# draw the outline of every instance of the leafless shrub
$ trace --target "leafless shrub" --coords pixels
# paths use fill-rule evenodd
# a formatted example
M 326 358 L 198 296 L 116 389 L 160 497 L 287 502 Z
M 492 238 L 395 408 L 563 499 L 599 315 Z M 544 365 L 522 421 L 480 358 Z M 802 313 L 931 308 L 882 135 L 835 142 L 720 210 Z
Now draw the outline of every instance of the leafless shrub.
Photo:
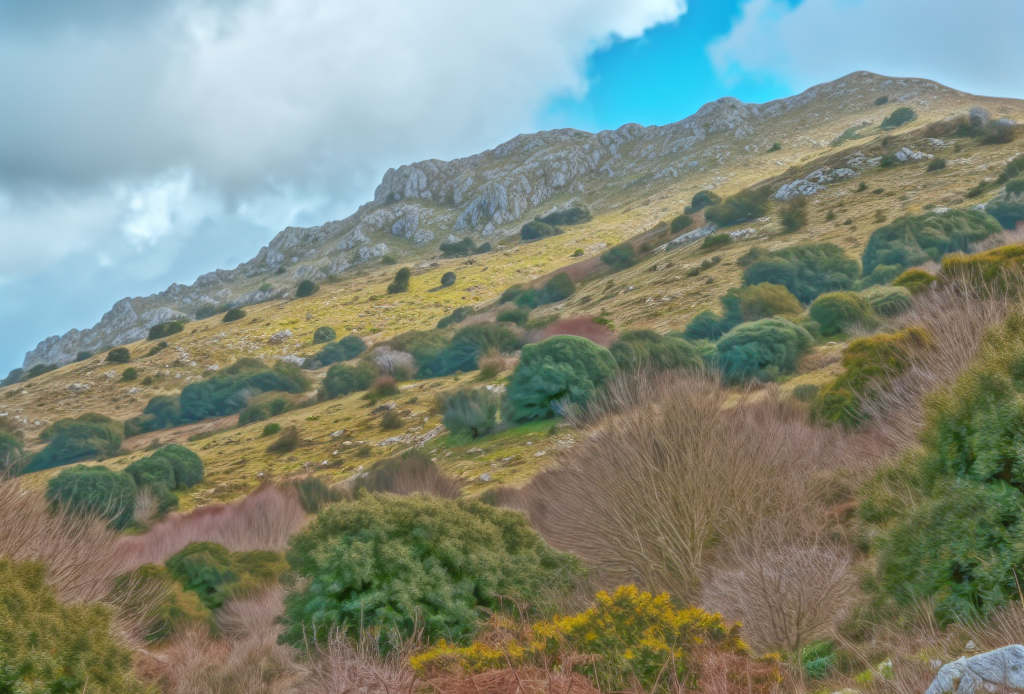
M 555 672 L 536 668 L 503 668 L 471 675 L 447 676 L 431 679 L 428 683 L 433 690 L 439 694 L 569 694 L 573 691 L 577 694 L 600 694 L 587 677 L 576 673 Z
M 375 639 L 365 638 L 355 644 L 339 632 L 334 632 L 324 645 L 316 647 L 311 654 L 311 672 L 301 690 L 303 694 L 410 694 L 421 687 L 407 663 L 414 643 L 402 644 L 383 656 Z
M 1018 227 L 1016 230 L 1004 230 L 970 246 L 970 252 L 973 253 L 981 252 L 1008 245 L 1019 245 L 1024 244 L 1024 229 Z
M 534 526 L 555 546 L 575 552 L 614 583 L 634 582 L 693 601 L 699 597 L 700 578 L 716 556 L 723 559 L 764 543 L 801 546 L 839 527 L 829 508 L 842 500 L 834 492 L 843 476 L 859 480 L 879 456 L 870 437 L 810 425 L 804 406 L 781 398 L 776 388 L 735 395 L 707 377 L 661 374 L 657 380 L 639 378 L 617 384 L 598 408 L 607 413 L 596 432 L 561 456 L 560 467 L 537 476 L 524 490 L 523 504 Z
M 377 462 L 365 473 L 353 480 L 354 489 L 365 489 L 372 492 L 406 495 L 421 493 L 444 498 L 454 499 L 461 495 L 462 482 L 456 478 L 441 471 L 431 459 L 421 454 L 411 454 L 403 456 L 383 459 Z
M 386 345 L 374 349 L 371 355 L 371 360 L 386 374 L 401 380 L 406 380 L 413 377 L 417 370 L 417 364 L 412 354 L 394 349 Z
M 518 357 L 513 355 L 509 355 L 492 352 L 478 359 L 479 375 L 479 380 L 492 380 L 501 373 L 513 370 L 518 363 Z

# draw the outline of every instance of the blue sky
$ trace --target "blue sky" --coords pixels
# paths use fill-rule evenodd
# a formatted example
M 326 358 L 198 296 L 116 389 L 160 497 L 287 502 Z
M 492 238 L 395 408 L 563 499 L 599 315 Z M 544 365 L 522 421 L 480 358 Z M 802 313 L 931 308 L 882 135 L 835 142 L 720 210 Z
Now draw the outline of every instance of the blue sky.
M 369 198 L 386 168 L 427 158 L 452 159 L 494 146 L 520 132 L 556 127 L 615 128 L 625 123 L 662 124 L 685 118 L 706 102 L 727 95 L 756 103 L 782 97 L 856 70 L 930 78 L 969 92 L 1024 98 L 1024 75 L 1019 68 L 1019 32 L 1024 23 L 1024 4 L 1017 0 L 975 0 L 968 9 L 955 0 L 574 0 L 529 0 L 491 5 L 474 0 L 379 0 L 371 4 L 331 0 L 0 0 L 0 247 L 0 373 L 20 365 L 24 352 L 49 335 L 92 326 L 117 299 L 160 291 L 173 282 L 190 283 L 200 274 L 244 262 L 286 225 L 309 226 L 344 217 Z

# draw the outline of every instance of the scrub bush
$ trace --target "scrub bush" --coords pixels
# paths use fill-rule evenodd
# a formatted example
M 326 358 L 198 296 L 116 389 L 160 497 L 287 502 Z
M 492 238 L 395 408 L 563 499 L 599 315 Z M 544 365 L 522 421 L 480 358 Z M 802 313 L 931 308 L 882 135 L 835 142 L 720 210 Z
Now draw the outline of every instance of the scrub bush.
M 902 273 L 892 281 L 893 286 L 907 289 L 912 295 L 923 291 L 934 285 L 939 278 L 921 269 L 913 268 L 907 270 Z
M 235 307 L 237 308 L 231 308 L 227 310 L 222 318 L 222 322 L 226 323 L 240 320 L 246 317 L 247 313 L 244 309 Z
M 785 286 L 765 282 L 737 289 L 732 287 L 720 300 L 724 315 L 733 324 L 781 315 L 798 315 L 804 311 L 802 305 Z
M 446 328 L 450 325 L 462 322 L 474 312 L 474 308 L 467 306 L 457 308 L 450 314 L 440 319 L 436 327 L 440 329 Z
M 82 350 L 77 353 L 75 360 L 76 363 L 84 361 L 94 356 L 93 352 L 86 350 Z
M 204 478 L 204 466 L 199 456 L 188 448 L 180 445 L 172 444 L 134 462 L 126 467 L 124 472 L 130 475 L 138 489 L 149 488 L 158 501 L 158 513 L 163 514 L 178 506 L 178 497 L 172 492 L 186 489 L 200 483 Z
M 295 450 L 298 446 L 300 442 L 299 430 L 294 426 L 290 426 L 281 430 L 277 438 L 267 447 L 267 451 L 271 453 L 280 454 L 287 453 Z
M 687 339 L 692 340 L 716 340 L 727 331 L 731 326 L 726 325 L 726 319 L 719 315 L 709 310 L 704 310 L 697 314 L 686 327 L 682 335 Z
M 875 321 L 874 315 L 868 302 L 865 298 L 854 292 L 843 291 L 823 294 L 817 297 L 811 305 L 809 311 L 810 318 L 819 324 L 822 336 L 828 336 L 842 332 L 855 325 L 872 325 Z
M 444 399 L 442 408 L 444 425 L 453 435 L 468 434 L 474 438 L 488 434 L 494 429 L 500 400 L 498 395 L 484 388 L 462 389 Z
M 623 333 L 611 347 L 610 351 L 619 369 L 623 371 L 681 369 L 699 369 L 703 363 L 700 352 L 690 342 L 680 337 L 664 336 L 650 330 L 640 330 Z
M 531 311 L 529 307 L 517 307 L 502 308 L 497 314 L 496 319 L 497 322 L 506 322 L 513 323 L 521 327 L 525 326 L 529 319 Z
M 634 265 L 637 259 L 636 253 L 632 245 L 627 242 L 614 246 L 600 255 L 600 260 L 615 271 L 619 271 Z
M 439 249 L 445 258 L 449 258 L 464 257 L 478 253 L 480 251 L 471 237 L 466 237 L 459 241 L 448 241 L 441 244 Z
M 732 237 L 727 234 L 723 233 L 721 234 L 712 234 L 704 238 L 701 247 L 702 250 L 707 251 L 718 249 L 731 244 L 733 241 Z
M 147 340 L 159 340 L 184 331 L 184 323 L 180 321 L 171 321 L 158 324 L 150 328 L 148 335 Z
M 84 517 L 97 516 L 106 519 L 114 529 L 123 529 L 133 520 L 136 486 L 132 477 L 128 473 L 114 471 L 102 466 L 77 465 L 61 471 L 47 482 L 46 498 L 55 513 L 63 511 Z
M 783 229 L 787 232 L 792 233 L 804 227 L 807 222 L 807 199 L 803 196 L 798 196 L 786 202 L 781 206 L 780 213 L 780 219 Z
M 387 286 L 386 290 L 388 294 L 404 293 L 408 291 L 411 274 L 411 270 L 408 268 L 401 268 L 396 273 L 392 282 Z
M 121 364 L 131 362 L 131 357 L 128 348 L 124 347 L 117 347 L 112 349 L 107 353 L 106 362 L 111 363 L 116 363 Z
M 325 345 L 311 360 L 312 365 L 328 366 L 335 363 L 350 360 L 362 354 L 366 349 L 365 343 L 358 335 L 349 334 L 337 342 Z
M 298 285 L 296 289 L 296 298 L 305 298 L 311 296 L 319 291 L 320 287 L 316 283 L 309 279 L 303 279 Z
M 333 342 L 337 338 L 337 334 L 335 330 L 328 326 L 320 327 L 314 332 L 313 339 L 314 344 L 320 344 Z
M 554 212 L 545 216 L 538 218 L 538 221 L 555 226 L 564 226 L 580 224 L 591 221 L 592 217 L 588 209 L 581 206 L 575 206 L 568 209 Z
M 769 318 L 741 324 L 728 332 L 717 343 L 714 361 L 721 369 L 724 376 L 730 382 L 738 382 L 753 379 L 768 381 L 795 370 L 797 363 L 810 347 L 813 341 L 807 330 L 783 318 Z
M 702 190 L 695 194 L 691 200 L 691 204 L 684 209 L 684 214 L 692 214 L 705 208 L 718 204 L 722 201 L 721 197 L 709 190 Z
M 576 286 L 567 272 L 561 272 L 552 277 L 540 289 L 528 288 L 515 295 L 515 301 L 517 305 L 535 308 L 542 305 L 559 302 L 571 296 L 575 292 Z
M 881 129 L 894 129 L 906 124 L 916 119 L 917 115 L 915 111 L 908 107 L 900 107 L 884 118 L 880 125 Z
M 989 203 L 986 207 L 986 212 L 997 220 L 1004 229 L 1011 230 L 1015 229 L 1017 225 L 1024 220 L 1024 201 L 1008 200 L 1001 200 Z
M 932 172 L 940 170 L 945 169 L 947 165 L 947 159 L 940 157 L 936 157 L 930 161 L 926 168 L 927 172 Z
M 309 390 L 309 382 L 297 366 L 288 362 L 278 361 L 272 369 L 253 358 L 241 358 L 233 365 L 202 381 L 190 384 L 183 389 L 179 397 L 180 417 L 182 422 L 195 422 L 211 417 L 225 416 L 241 411 L 253 397 L 261 393 L 276 391 L 291 393 L 300 393 Z
M 443 274 L 440 280 L 440 285 L 443 287 L 449 287 L 454 285 L 457 280 L 456 273 L 449 271 Z
M 138 377 L 138 372 L 136 368 L 132 367 L 128 367 L 122 372 L 121 379 L 122 382 L 130 382 L 136 380 Z
M 744 271 L 744 284 L 751 285 L 766 282 L 785 286 L 801 303 L 808 304 L 823 292 L 849 290 L 860 273 L 860 267 L 856 260 L 849 258 L 841 248 L 831 243 L 797 245 L 771 252 L 759 252 L 756 259 Z
M 209 542 L 199 542 L 191 544 L 167 560 L 165 564 L 170 576 L 177 581 L 187 590 L 196 594 L 205 607 L 212 610 L 220 607 L 230 598 L 249 594 L 266 585 L 274 583 L 287 567 L 278 553 L 268 551 L 230 552 L 223 546 Z
M 684 230 L 693 224 L 693 218 L 688 214 L 682 214 L 673 218 L 670 224 L 670 229 L 672 233 L 678 233 Z
M 909 310 L 912 305 L 911 293 L 908 288 L 897 286 L 879 286 L 867 289 L 860 293 L 863 298 L 868 301 L 872 311 L 877 315 L 886 318 L 892 318 Z
M 87 413 L 75 419 L 62 419 L 47 427 L 40 434 L 40 439 L 48 444 L 36 454 L 24 472 L 33 472 L 68 464 L 92 457 L 101 459 L 115 454 L 120 448 L 124 435 L 123 425 L 103 415 Z
M 546 418 L 560 411 L 565 404 L 581 404 L 591 397 L 614 374 L 616 367 L 615 360 L 609 351 L 584 338 L 573 336 L 556 336 L 538 343 L 524 346 L 520 360 L 509 381 L 504 409 L 510 422 Z
M 323 384 L 327 397 L 331 399 L 368 389 L 377 375 L 377 371 L 370 363 L 363 361 L 355 365 L 339 364 L 332 365 L 326 374 Z
M 988 215 L 980 211 L 956 209 L 943 214 L 929 213 L 913 216 L 904 216 L 890 224 L 875 230 L 870 237 L 862 257 L 863 273 L 868 277 L 879 265 L 907 268 L 930 261 L 938 262 L 948 253 L 968 251 L 971 245 L 1000 232 L 999 225 Z
M 748 221 L 764 216 L 768 208 L 769 189 L 765 187 L 756 189 L 745 189 L 706 209 L 704 218 L 720 227 L 724 227 Z
M 483 323 L 465 327 L 457 331 L 445 348 L 432 360 L 424 363 L 417 359 L 422 371 L 425 375 L 436 376 L 448 375 L 459 371 L 466 372 L 478 369 L 478 358 L 489 352 L 508 353 L 516 351 L 520 345 L 519 340 L 514 332 L 505 325 L 494 323 Z
M 443 639 L 465 643 L 474 635 L 483 612 L 507 610 L 513 602 L 536 602 L 548 594 L 569 590 L 581 572 L 579 560 L 548 547 L 520 513 L 496 509 L 476 501 L 439 499 L 421 495 L 405 496 L 367 494 L 352 502 L 325 507 L 311 524 L 292 537 L 286 559 L 299 581 L 285 599 L 283 641 L 300 648 L 311 642 L 324 640 L 332 629 L 341 629 L 357 639 L 366 629 L 381 628 L 382 637 L 391 629 L 408 638 L 418 629 L 427 642 Z
M 540 239 L 564 233 L 559 227 L 539 221 L 535 220 L 524 225 L 520 231 L 520 236 L 523 241 L 528 241 Z
M 291 402 L 286 398 L 279 396 L 273 396 L 269 397 L 263 396 L 252 402 L 239 413 L 239 418 L 238 422 L 239 426 L 243 426 L 256 422 L 262 421 L 281 414 L 291 409 Z

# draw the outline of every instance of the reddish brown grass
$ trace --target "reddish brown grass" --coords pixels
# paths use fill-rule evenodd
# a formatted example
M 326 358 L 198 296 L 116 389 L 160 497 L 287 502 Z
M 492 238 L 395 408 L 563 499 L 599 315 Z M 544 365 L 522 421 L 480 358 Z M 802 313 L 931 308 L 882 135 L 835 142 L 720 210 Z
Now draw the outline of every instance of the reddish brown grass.
M 557 335 L 571 335 L 586 338 L 604 347 L 609 347 L 616 339 L 615 334 L 605 326 L 595 323 L 591 316 L 577 316 L 569 318 L 557 320 L 541 329 L 537 333 L 535 342 Z

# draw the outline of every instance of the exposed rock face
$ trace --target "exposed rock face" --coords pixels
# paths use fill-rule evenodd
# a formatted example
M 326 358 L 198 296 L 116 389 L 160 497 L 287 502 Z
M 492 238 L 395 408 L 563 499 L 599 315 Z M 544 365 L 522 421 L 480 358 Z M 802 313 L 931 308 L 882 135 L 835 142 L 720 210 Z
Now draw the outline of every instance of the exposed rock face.
M 453 161 L 428 160 L 387 170 L 372 199 L 347 218 L 308 228 L 288 227 L 276 235 L 255 257 L 232 270 L 219 270 L 201 276 L 190 286 L 175 284 L 157 295 L 122 301 L 93 328 L 46 339 L 25 356 L 25 368 L 41 363 L 68 364 L 80 350 L 125 344 L 144 337 L 150 325 L 181 315 L 194 315 L 197 308 L 207 304 L 243 306 L 289 295 L 300 278 L 319 279 L 380 258 L 410 244 L 426 249 L 452 235 L 502 236 L 514 234 L 525 219 L 582 202 L 599 212 L 608 194 L 632 185 L 653 186 L 692 175 L 703 188 L 728 179 L 714 177 L 714 168 L 738 157 L 758 157 L 773 142 L 773 131 L 802 128 L 795 124 L 843 118 L 870 103 L 881 89 L 895 100 L 924 110 L 935 96 L 955 91 L 926 80 L 896 79 L 860 72 L 810 89 L 796 96 L 763 104 L 746 104 L 729 97 L 708 103 L 691 116 L 671 125 L 646 127 L 634 124 L 594 134 L 568 129 L 520 135 L 491 150 Z M 828 144 L 804 138 L 812 149 Z M 825 185 L 809 178 L 809 185 Z M 263 288 L 264 280 L 277 286 Z M 400 237 L 403 246 L 392 246 Z
M 1003 691 L 1024 691 L 1024 646 L 1012 645 L 968 658 L 961 658 L 942 667 L 925 694 L 978 694 Z
M 781 186 L 772 197 L 777 200 L 786 201 L 799 196 L 813 196 L 825 190 L 825 184 L 840 180 L 844 180 L 857 175 L 855 171 L 849 168 L 832 169 L 831 167 L 826 167 L 813 172 L 803 179 L 799 179 Z

